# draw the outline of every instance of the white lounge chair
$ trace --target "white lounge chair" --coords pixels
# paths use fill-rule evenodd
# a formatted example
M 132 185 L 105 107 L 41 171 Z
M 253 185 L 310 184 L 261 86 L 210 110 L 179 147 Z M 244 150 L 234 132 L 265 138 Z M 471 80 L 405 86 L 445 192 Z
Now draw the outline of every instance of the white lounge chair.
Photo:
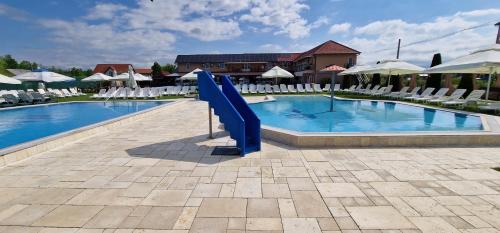
M 286 86 L 285 84 L 280 84 L 280 92 L 283 93 L 288 93 L 289 91 Z
M 500 102 L 493 102 L 491 103 L 487 103 L 486 105 L 482 105 L 478 107 L 479 109 L 487 111 L 500 112 Z
M 181 90 L 178 95 L 188 95 L 189 93 L 189 86 L 183 86 Z
M 158 98 L 160 96 L 159 91 L 159 90 L 155 88 L 151 88 L 149 93 L 147 97 L 150 98 Z M 188 86 L 187 86 L 188 88 L 190 87 Z
M 306 82 L 305 87 L 306 92 L 310 93 L 314 93 L 314 90 L 311 86 L 311 84 L 307 83 Z
M 432 97 L 432 93 L 435 89 L 436 88 L 428 87 L 420 94 L 417 93 L 419 92 L 414 92 L 414 90 L 412 90 L 412 94 L 409 96 L 404 97 L 405 100 L 415 100 L 421 98 L 430 98 L 431 95 Z
M 399 91 L 395 92 L 393 92 L 389 93 L 384 96 L 391 97 L 397 97 L 403 94 L 406 94 L 409 88 L 410 87 L 406 86 L 404 87 Z
M 280 87 L 278 85 L 274 85 L 272 86 L 274 94 L 275 93 L 279 93 L 277 94 L 281 93 Z
M 420 87 L 416 87 L 414 88 L 409 92 L 403 92 L 397 96 L 395 96 L 393 97 L 399 99 L 404 98 L 408 96 L 412 96 L 417 95 L 421 88 Z
M 381 94 L 384 93 L 386 89 L 386 87 L 382 87 L 376 90 L 372 90 L 369 95 L 375 96 L 379 95 L 383 95 Z
M 189 93 L 193 94 L 191 93 L 197 93 L 197 86 L 190 86 L 189 89 Z M 241 90 L 242 89 L 238 90 L 241 91 Z
M 442 103 L 448 101 L 455 101 L 460 99 L 466 91 L 466 89 L 457 89 L 449 96 L 443 96 L 441 97 L 442 98 L 432 99 L 427 102 L 434 103 Z
M 325 87 L 321 90 L 324 92 L 329 92 L 331 88 L 331 84 L 327 83 L 329 84 L 325 84 Z
M 320 93 L 324 91 L 322 90 L 320 84 L 314 84 L 313 87 L 314 92 L 317 92 Z
M 340 91 L 341 89 L 341 88 L 340 84 L 335 84 L 334 87 L 334 91 Z
M 93 94 L 90 98 L 101 98 L 105 95 L 106 91 L 106 89 L 100 89 L 100 90 L 97 94 Z M 38 89 L 39 92 L 43 94 L 40 90 L 42 90 L 44 93 L 43 89 Z
M 257 85 L 257 90 L 259 94 L 265 94 L 266 92 L 264 85 L 258 84 Z
M 244 94 L 248 94 L 249 93 L 248 86 L 247 84 L 243 84 L 241 88 L 241 93 Z
M 179 95 L 181 91 L 182 87 L 180 86 L 175 86 L 172 92 L 172 95 Z
M 303 84 L 297 84 L 297 89 L 298 93 L 305 93 L 306 92 L 303 86 L 301 85 Z
M 419 101 L 426 101 L 434 99 L 438 99 L 441 98 L 446 95 L 446 94 L 449 90 L 449 88 L 440 88 L 440 90 L 433 95 L 428 95 L 430 96 L 417 98 L 414 100 Z
M 257 89 L 255 84 L 250 84 L 249 87 L 249 92 L 252 94 L 256 94 L 257 93 Z
M 446 105 L 457 105 L 464 106 L 472 102 L 476 102 L 480 100 L 481 98 L 485 93 L 485 91 L 483 90 L 474 90 L 464 99 L 458 99 L 454 100 L 446 101 L 441 104 Z
M 268 94 L 273 94 L 273 90 L 271 85 L 269 84 L 265 84 L 264 89 L 265 87 L 265 92 Z
M 291 93 L 297 93 L 297 91 L 294 86 L 295 85 L 288 85 L 287 88 L 290 94 Z
M 345 92 L 354 92 L 357 86 L 355 85 L 351 85 L 350 88 L 342 90 L 340 91 Z

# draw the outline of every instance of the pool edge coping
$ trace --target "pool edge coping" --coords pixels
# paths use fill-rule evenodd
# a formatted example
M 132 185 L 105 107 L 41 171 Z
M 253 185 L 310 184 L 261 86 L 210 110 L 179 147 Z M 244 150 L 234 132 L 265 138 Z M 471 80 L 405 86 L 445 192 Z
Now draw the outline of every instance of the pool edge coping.
M 114 126 L 130 123 L 134 120 L 141 119 L 166 107 L 171 107 L 187 100 L 170 101 L 166 100 L 163 102 L 169 102 L 164 104 L 125 115 L 74 129 L 56 134 L 8 147 L 0 150 L 0 167 L 22 160 L 36 154 L 48 151 L 60 146 L 62 145 L 58 143 L 74 142 L 88 137 L 100 133 L 99 130 L 105 130 L 101 132 L 106 132 Z M 87 102 L 88 101 L 69 101 L 71 102 L 57 103 L 53 103 L 56 104 Z

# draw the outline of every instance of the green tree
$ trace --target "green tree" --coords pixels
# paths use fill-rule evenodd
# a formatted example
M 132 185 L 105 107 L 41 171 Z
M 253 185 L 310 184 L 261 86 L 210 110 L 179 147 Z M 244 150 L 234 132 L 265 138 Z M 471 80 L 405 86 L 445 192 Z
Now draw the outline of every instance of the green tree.
M 31 70 L 35 68 L 33 66 L 32 68 L 32 63 L 28 61 L 24 60 L 22 61 L 18 64 L 18 68 L 20 69 Z
M 433 91 L 436 92 L 441 88 L 441 84 L 442 74 L 430 74 L 427 78 L 425 86 L 427 88 L 431 87 L 436 89 Z M 441 54 L 439 53 L 435 54 L 434 55 L 430 67 L 433 67 L 438 65 L 442 63 Z
M 161 68 L 163 69 L 161 70 L 166 71 L 170 73 L 175 73 L 177 69 L 177 66 L 174 64 L 167 64 Z
M 162 76 L 162 68 L 159 64 L 158 62 L 154 62 L 153 66 L 151 68 L 152 72 L 152 76 L 153 78 L 157 78 Z
M 3 57 L 5 58 L 3 58 L 6 64 L 6 69 L 16 69 L 18 68 L 18 64 L 16 60 L 14 58 L 13 59 L 11 55 L 8 54 Z

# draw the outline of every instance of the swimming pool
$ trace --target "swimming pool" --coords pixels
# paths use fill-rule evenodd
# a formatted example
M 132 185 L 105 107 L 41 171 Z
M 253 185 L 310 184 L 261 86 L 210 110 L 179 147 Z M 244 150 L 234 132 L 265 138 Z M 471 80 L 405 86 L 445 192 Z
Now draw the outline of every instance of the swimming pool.
M 335 99 L 334 104 L 334 112 L 329 112 L 330 99 L 323 96 L 280 96 L 274 101 L 252 104 L 250 106 L 260 118 L 263 125 L 301 132 L 390 132 L 429 131 L 477 131 L 483 129 L 481 119 L 477 116 L 409 105 L 390 102 L 357 100 L 347 100 Z
M 164 101 L 118 101 L 116 102 L 77 102 L 34 106 L 0 110 L 0 149 L 1 149 L 64 132 L 122 116 L 168 103 Z

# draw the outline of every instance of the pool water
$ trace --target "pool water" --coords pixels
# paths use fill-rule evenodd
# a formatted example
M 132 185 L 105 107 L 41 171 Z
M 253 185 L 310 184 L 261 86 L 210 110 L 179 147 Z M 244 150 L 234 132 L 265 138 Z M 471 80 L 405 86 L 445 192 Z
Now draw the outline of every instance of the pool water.
M 137 101 L 121 102 L 91 102 L 67 103 L 48 105 L 44 105 L 22 108 L 0 110 L 0 149 L 64 132 L 107 120 L 168 103 L 164 101 Z
M 483 128 L 480 117 L 476 116 L 439 110 L 389 102 L 373 101 L 344 100 L 334 99 L 334 111 L 330 113 L 330 98 L 322 96 L 283 96 L 277 97 L 275 101 L 251 104 L 251 107 L 259 117 L 263 125 L 302 132 L 398 132 L 421 131 L 463 131 L 482 130 Z

